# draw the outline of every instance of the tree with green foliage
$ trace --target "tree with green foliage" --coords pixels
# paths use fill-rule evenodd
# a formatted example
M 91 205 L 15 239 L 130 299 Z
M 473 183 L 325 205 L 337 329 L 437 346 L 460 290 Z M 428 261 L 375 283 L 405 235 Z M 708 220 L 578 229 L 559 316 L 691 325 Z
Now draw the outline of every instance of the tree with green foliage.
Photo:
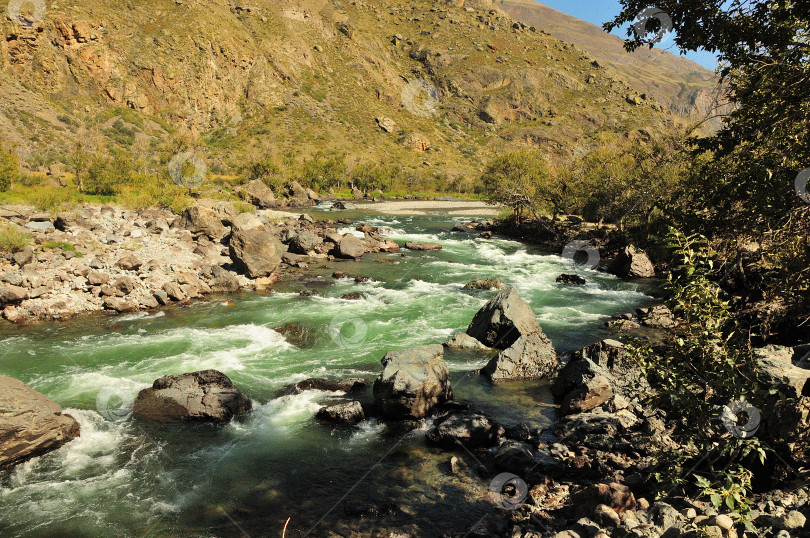
M 21 175 L 19 161 L 17 155 L 11 150 L 6 149 L 0 144 L 0 191 L 8 191 L 14 183 L 20 181 Z
M 111 156 L 95 156 L 88 165 L 85 184 L 85 191 L 89 194 L 110 196 L 116 194 L 118 188 L 128 184 L 132 181 L 132 175 L 135 169 L 132 159 L 126 154 L 122 152 L 117 152 Z
M 392 164 L 388 165 L 377 163 L 364 162 L 357 165 L 350 171 L 350 180 L 352 185 L 363 192 L 371 192 L 375 190 L 389 191 L 402 181 L 402 170 L 397 166 Z
M 540 185 L 548 182 L 550 175 L 547 164 L 536 152 L 524 151 L 505 153 L 491 161 L 486 168 L 481 178 L 485 191 L 489 196 L 489 204 L 506 206 L 514 212 L 516 222 L 518 226 L 524 215 L 530 214 L 539 221 L 538 208 L 538 190 Z
M 325 191 L 331 189 L 342 189 L 346 178 L 347 166 L 345 162 L 345 156 L 341 155 L 336 155 L 328 156 L 320 153 L 315 155 L 304 163 L 302 171 L 302 177 L 304 186 L 311 188 L 317 191 Z
M 80 193 L 84 193 L 84 183 L 87 172 L 91 162 L 91 156 L 83 142 L 78 142 L 74 147 L 69 159 L 69 163 L 74 175 L 77 186 Z
M 285 181 L 281 173 L 281 168 L 270 158 L 265 158 L 253 162 L 247 165 L 242 172 L 247 181 L 260 180 L 273 190 L 279 193 Z

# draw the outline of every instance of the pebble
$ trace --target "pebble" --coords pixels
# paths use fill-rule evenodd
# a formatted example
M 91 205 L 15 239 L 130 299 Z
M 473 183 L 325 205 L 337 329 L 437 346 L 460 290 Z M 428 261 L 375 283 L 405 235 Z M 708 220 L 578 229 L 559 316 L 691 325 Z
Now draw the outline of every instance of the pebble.
M 725 530 L 729 530 L 734 527 L 734 523 L 732 519 L 728 515 L 722 514 L 715 517 L 715 525 Z

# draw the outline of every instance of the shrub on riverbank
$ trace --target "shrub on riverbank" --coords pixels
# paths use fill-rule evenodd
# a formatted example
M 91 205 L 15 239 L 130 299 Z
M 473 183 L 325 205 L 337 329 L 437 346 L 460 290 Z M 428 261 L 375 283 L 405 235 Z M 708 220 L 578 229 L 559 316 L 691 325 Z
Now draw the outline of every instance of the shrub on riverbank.
M 16 225 L 12 224 L 4 227 L 0 227 L 0 252 L 16 252 L 21 250 L 31 243 L 32 236 Z

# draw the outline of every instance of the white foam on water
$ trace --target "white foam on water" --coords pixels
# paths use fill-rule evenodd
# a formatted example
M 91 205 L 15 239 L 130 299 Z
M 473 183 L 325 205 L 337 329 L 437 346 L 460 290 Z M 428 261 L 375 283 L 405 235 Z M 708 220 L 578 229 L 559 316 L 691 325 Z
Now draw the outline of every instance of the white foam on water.
M 359 231 L 354 227 L 347 226 L 347 227 L 340 228 L 336 231 L 340 234 L 343 235 L 351 234 L 361 239 L 365 238 L 364 232 Z

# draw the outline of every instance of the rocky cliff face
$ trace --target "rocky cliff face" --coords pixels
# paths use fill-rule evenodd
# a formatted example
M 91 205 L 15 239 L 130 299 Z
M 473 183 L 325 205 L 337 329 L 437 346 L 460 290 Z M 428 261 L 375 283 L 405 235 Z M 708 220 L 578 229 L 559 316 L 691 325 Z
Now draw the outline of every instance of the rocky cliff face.
M 595 144 L 599 136 L 628 137 L 637 129 L 658 132 L 671 129 L 675 119 L 655 100 L 626 100 L 635 90 L 583 51 L 515 21 L 484 0 L 328 2 L 324 0 L 242 2 L 222 0 L 165 3 L 143 0 L 117 5 L 79 0 L 49 7 L 43 19 L 29 28 L 5 20 L 0 55 L 0 125 L 27 163 L 58 161 L 76 140 L 124 148 L 158 164 L 181 145 L 196 147 L 216 170 L 233 170 L 250 158 L 272 154 L 300 160 L 317 151 L 347 153 L 351 162 L 374 159 L 385 153 L 412 169 L 438 165 L 451 175 L 476 174 L 485 158 L 516 145 L 532 145 L 561 155 Z

